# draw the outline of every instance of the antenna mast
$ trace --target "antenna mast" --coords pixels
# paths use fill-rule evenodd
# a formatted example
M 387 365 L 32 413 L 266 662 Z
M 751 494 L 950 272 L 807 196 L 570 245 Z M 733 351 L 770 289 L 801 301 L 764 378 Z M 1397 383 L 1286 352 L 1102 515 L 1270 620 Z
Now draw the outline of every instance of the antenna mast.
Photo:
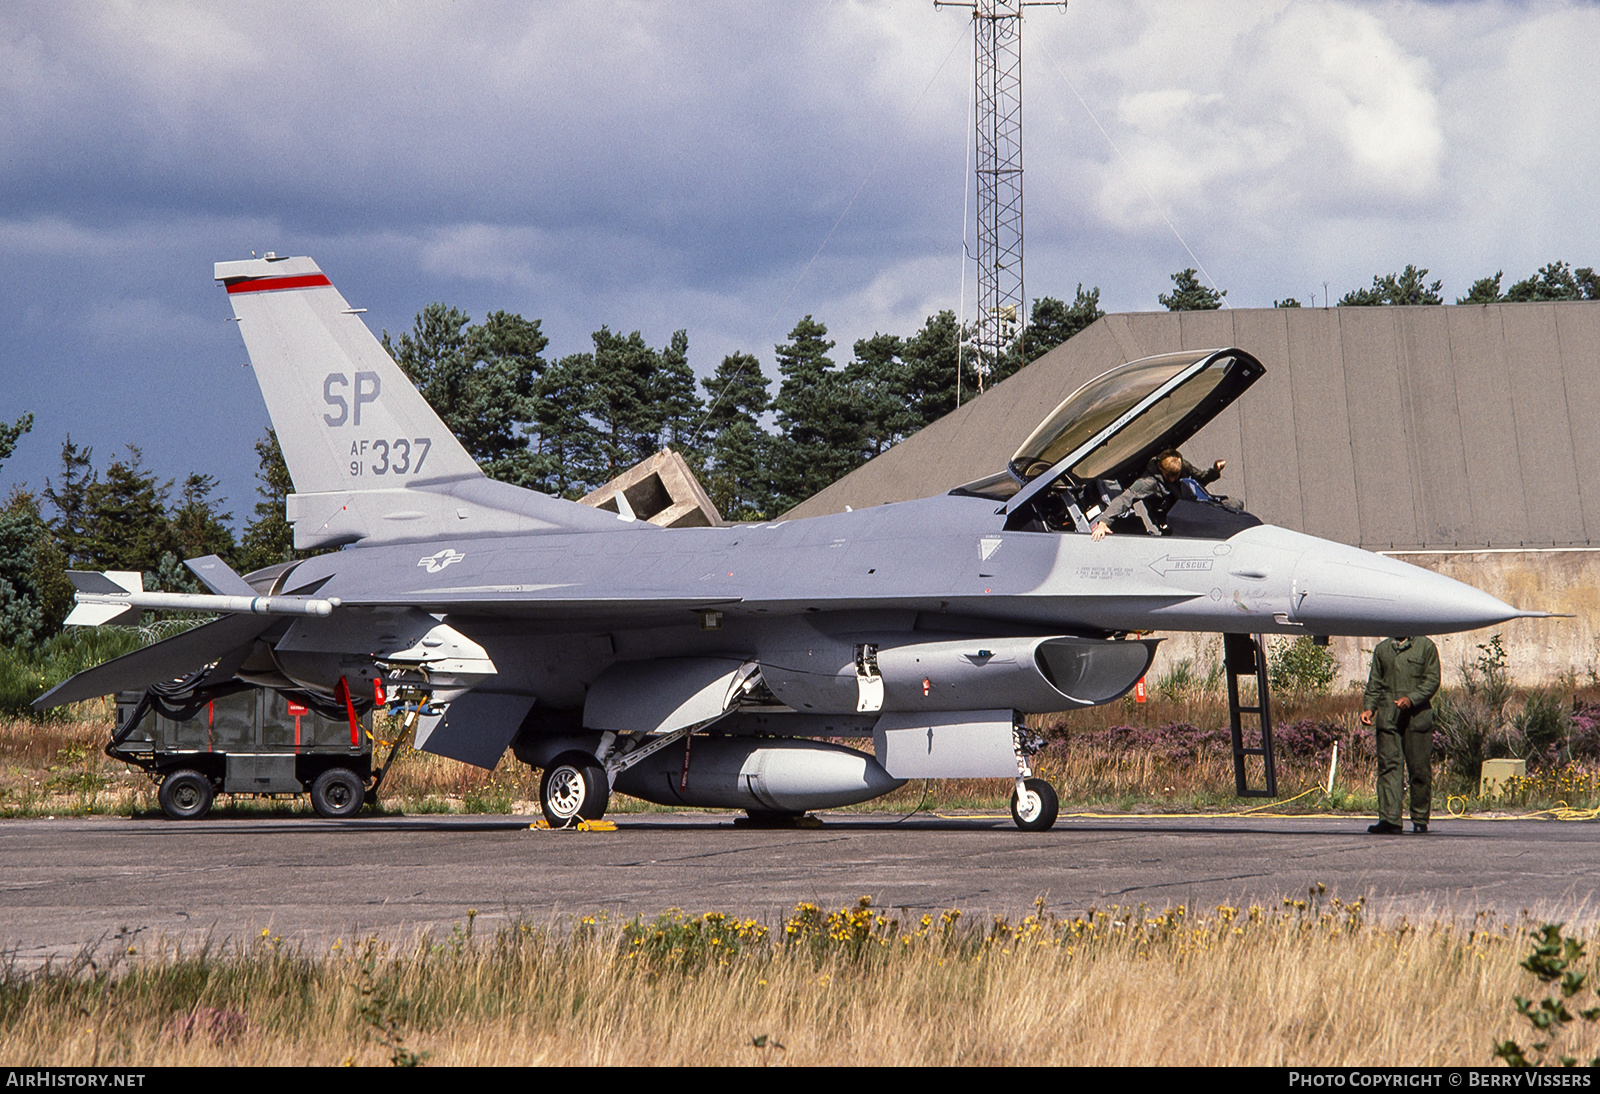
M 976 122 L 978 312 L 973 342 L 979 391 L 983 392 L 988 374 L 1011 347 L 1025 326 L 1022 135 L 1022 73 L 1021 40 L 1023 8 L 1030 6 L 1067 6 L 1060 0 L 1047 4 L 1038 0 L 975 0 L 969 3 L 935 0 L 935 8 L 956 7 L 970 9 L 974 23 Z

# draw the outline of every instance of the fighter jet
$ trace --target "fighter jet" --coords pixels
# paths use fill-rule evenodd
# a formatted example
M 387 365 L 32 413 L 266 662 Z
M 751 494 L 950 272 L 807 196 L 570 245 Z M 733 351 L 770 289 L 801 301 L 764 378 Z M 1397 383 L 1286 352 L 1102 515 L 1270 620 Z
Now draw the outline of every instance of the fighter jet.
M 1022 715 L 1088 707 L 1121 698 L 1146 674 L 1162 631 L 1336 635 L 1428 634 L 1474 629 L 1528 614 L 1474 588 L 1388 558 L 1270 525 L 1197 489 L 1155 523 L 1094 541 L 1091 522 L 1160 450 L 1178 447 L 1264 374 L 1262 362 L 1238 347 L 1161 355 L 1111 369 L 1066 399 L 995 475 L 931 498 L 809 519 L 673 530 L 487 479 L 313 260 L 272 256 L 217 264 L 296 488 L 286 504 L 297 547 L 341 549 L 241 576 L 214 557 L 190 562 L 211 595 L 145 593 L 136 574 L 82 574 L 72 623 L 98 623 L 150 608 L 205 610 L 220 618 L 71 678 L 36 701 L 39 709 L 179 678 L 194 691 L 244 681 L 356 713 L 380 702 L 418 713 L 417 747 L 491 769 L 507 750 L 542 771 L 541 808 L 552 826 L 602 817 L 613 790 L 667 805 L 740 809 L 763 819 L 864 802 L 916 778 L 989 777 L 1013 779 L 1012 816 L 1022 829 L 1048 829 L 1056 818 L 1056 794 L 1028 762 L 1040 744 Z M 872 738 L 872 754 L 824 738 Z

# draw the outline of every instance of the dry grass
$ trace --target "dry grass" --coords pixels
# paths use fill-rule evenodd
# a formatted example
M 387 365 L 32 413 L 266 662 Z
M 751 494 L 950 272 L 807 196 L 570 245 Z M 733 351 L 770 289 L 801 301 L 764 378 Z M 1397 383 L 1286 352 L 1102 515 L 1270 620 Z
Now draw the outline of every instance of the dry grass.
M 112 729 L 109 717 L 39 723 L 22 720 L 0 723 L 0 817 L 30 815 L 135 814 L 158 811 L 153 784 L 144 773 L 107 759 L 101 751 Z M 1085 807 L 1184 811 L 1237 807 L 1230 755 L 1225 745 L 1206 748 L 1192 760 L 1175 760 L 1142 750 L 1114 753 L 1070 737 L 1055 742 L 1035 762 L 1036 772 L 1056 786 L 1063 799 Z M 492 772 L 429 754 L 405 751 L 388 774 L 380 796 L 385 809 L 410 814 L 459 812 L 482 813 L 537 812 L 539 773 L 507 754 Z M 991 778 L 914 781 L 897 792 L 855 808 L 893 813 L 958 809 L 1005 810 L 1011 790 L 1010 782 Z M 1327 773 L 1324 764 L 1279 759 L 1280 796 L 1288 797 L 1323 783 Z M 1335 799 L 1335 807 L 1370 810 L 1371 762 L 1350 769 L 1341 757 L 1341 788 L 1357 788 Z M 222 797 L 216 808 L 217 815 L 302 812 L 310 809 L 302 800 L 255 801 Z M 621 813 L 659 811 L 665 808 L 617 794 L 610 811 Z M 846 742 L 870 749 L 871 740 Z M 1325 808 L 1330 803 L 1319 794 L 1315 804 Z M 1251 780 L 1260 786 L 1258 767 Z
M 1225 701 L 1214 693 L 1193 690 L 1177 696 L 1155 695 L 1144 705 L 1127 700 L 1084 711 L 1029 719 L 1051 742 L 1034 767 L 1057 788 L 1068 811 L 1170 812 L 1225 811 L 1262 804 L 1236 798 Z M 82 704 L 74 719 L 0 721 L 0 816 L 156 812 L 154 789 L 147 775 L 106 759 L 101 750 L 111 731 L 112 708 L 102 702 Z M 1371 733 L 1359 727 L 1359 696 L 1350 693 L 1330 696 L 1278 696 L 1274 701 L 1279 799 L 1295 799 L 1289 808 L 1301 811 L 1374 812 L 1375 759 Z M 383 810 L 406 813 L 537 813 L 539 774 L 507 754 L 492 772 L 428 754 L 405 751 L 391 770 L 381 792 Z M 954 779 L 919 781 L 856 809 L 892 813 L 969 809 L 1005 811 L 1012 787 L 1006 780 Z M 1600 779 L 1588 763 L 1528 781 L 1511 799 L 1493 802 L 1457 799 L 1456 810 L 1494 807 L 1539 808 L 1562 800 L 1575 807 L 1600 805 Z M 1288 747 L 1289 728 L 1308 722 L 1336 731 L 1341 741 L 1333 794 L 1324 793 L 1331 758 L 1327 748 Z M 310 811 L 304 800 L 260 801 L 222 798 L 216 810 L 221 815 L 289 814 Z M 618 795 L 612 799 L 612 813 L 654 812 L 665 808 Z M 1191 725 L 1202 739 L 1191 748 L 1172 747 L 1183 735 L 1164 735 L 1163 726 Z M 1447 782 L 1442 762 L 1435 772 L 1436 812 L 1446 811 Z M 1250 785 L 1264 785 L 1258 760 L 1250 759 Z M 870 749 L 870 741 L 847 742 Z
M 1529 949 L 1525 926 L 1494 922 L 1371 925 L 1358 905 L 1323 904 L 1311 898 L 1270 909 L 1174 910 L 1157 916 L 1118 908 L 1074 919 L 966 924 L 957 917 L 906 919 L 861 906 L 828 914 L 804 904 L 774 928 L 713 914 L 620 924 L 585 919 L 561 928 L 518 924 L 478 939 L 469 928 L 395 949 L 367 942 L 316 956 L 294 953 L 270 937 L 240 951 L 183 955 L 151 947 L 40 974 L 10 973 L 0 980 L 0 1058 L 31 1065 L 157 1066 L 171 1064 L 275 1065 L 384 1064 L 421 1058 L 428 1064 L 680 1064 L 1473 1065 L 1492 1064 L 1495 1042 L 1518 1034 L 1510 996 L 1532 993 L 1532 978 L 1517 966 Z
M 1217 694 L 1192 691 L 1180 696 L 1155 696 L 1143 705 L 1127 699 L 1105 707 L 1029 720 L 1052 741 L 1034 765 L 1057 789 L 1066 808 L 1114 811 L 1225 811 L 1259 803 L 1238 801 L 1227 735 L 1227 705 Z M 148 776 L 102 756 L 114 714 L 106 701 L 78 706 L 77 717 L 50 721 L 0 720 L 0 817 L 156 813 L 155 792 Z M 1337 729 L 1342 738 L 1333 795 L 1324 794 L 1330 755 L 1324 750 L 1277 749 L 1278 799 L 1297 798 L 1291 809 L 1373 812 L 1375 760 L 1370 732 L 1360 729 L 1356 694 L 1332 696 L 1281 696 L 1274 700 L 1274 719 L 1280 730 L 1302 720 Z M 423 753 L 403 752 L 382 788 L 382 808 L 395 813 L 538 813 L 539 774 L 507 753 L 493 772 Z M 1012 786 L 1001 779 L 946 779 L 918 782 L 857 808 L 886 813 L 909 813 L 915 809 L 1006 809 Z M 1533 807 L 1564 797 L 1576 804 L 1568 782 L 1583 781 L 1581 799 L 1600 798 L 1600 786 L 1589 771 L 1572 769 L 1563 784 L 1532 782 L 1509 805 Z M 220 816 L 305 813 L 305 800 L 223 799 L 216 810 Z M 1173 723 L 1192 726 L 1212 738 L 1185 752 L 1160 741 L 1119 744 L 1132 733 L 1159 734 Z M 662 812 L 662 807 L 618 795 L 611 804 L 612 813 Z M 1442 767 L 1435 776 L 1435 811 L 1445 812 L 1445 781 Z M 1250 785 L 1262 785 L 1260 761 L 1251 759 Z M 1489 805 L 1469 800 L 1469 810 Z

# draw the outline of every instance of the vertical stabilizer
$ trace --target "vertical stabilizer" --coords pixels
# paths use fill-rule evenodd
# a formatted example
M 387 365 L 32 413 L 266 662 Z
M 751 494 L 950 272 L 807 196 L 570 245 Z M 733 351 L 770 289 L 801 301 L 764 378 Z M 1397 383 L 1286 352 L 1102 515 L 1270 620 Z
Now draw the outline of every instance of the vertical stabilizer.
M 618 521 L 584 507 L 489 480 L 362 321 L 311 258 L 278 256 L 216 263 L 215 278 L 225 286 L 295 487 L 287 506 L 298 549 L 358 542 L 405 542 L 454 535 L 614 529 Z
M 438 478 L 479 477 L 483 473 L 312 259 L 302 257 L 217 263 L 214 274 L 225 286 L 298 493 L 380 490 Z

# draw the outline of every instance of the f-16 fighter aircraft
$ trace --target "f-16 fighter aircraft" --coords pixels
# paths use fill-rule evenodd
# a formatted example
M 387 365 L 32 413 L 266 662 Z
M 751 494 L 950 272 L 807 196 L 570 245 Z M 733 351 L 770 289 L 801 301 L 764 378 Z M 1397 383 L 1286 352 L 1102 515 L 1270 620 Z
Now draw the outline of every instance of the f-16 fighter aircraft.
M 1269 525 L 1196 491 L 1165 514 L 1165 523 L 1093 541 L 1090 522 L 1161 451 L 1182 444 L 1264 373 L 1260 362 L 1239 348 L 1169 354 L 1115 367 L 1070 396 L 997 474 L 936 497 L 804 520 L 672 530 L 487 479 L 314 261 L 271 256 L 217 264 L 296 488 L 286 505 L 298 548 L 343 549 L 239 577 L 215 557 L 190 562 L 213 595 L 144 593 L 137 575 L 81 575 L 73 623 L 98 623 L 149 607 L 222 613 L 215 621 L 77 675 L 37 700 L 40 708 L 181 678 L 193 691 L 245 682 L 351 712 L 388 700 L 418 711 L 417 747 L 488 768 L 507 750 L 542 770 L 542 808 L 551 825 L 601 817 L 613 790 L 669 805 L 738 808 L 769 819 L 870 800 L 916 777 L 1014 778 L 1013 819 L 1025 830 L 1051 827 L 1057 795 L 1028 765 L 1038 743 L 1021 716 L 1104 704 L 1125 695 L 1150 667 L 1158 630 L 1331 635 L 1425 634 L 1474 629 L 1527 614 L 1469 586 L 1387 558 Z M 873 754 L 821 739 L 871 736 Z

